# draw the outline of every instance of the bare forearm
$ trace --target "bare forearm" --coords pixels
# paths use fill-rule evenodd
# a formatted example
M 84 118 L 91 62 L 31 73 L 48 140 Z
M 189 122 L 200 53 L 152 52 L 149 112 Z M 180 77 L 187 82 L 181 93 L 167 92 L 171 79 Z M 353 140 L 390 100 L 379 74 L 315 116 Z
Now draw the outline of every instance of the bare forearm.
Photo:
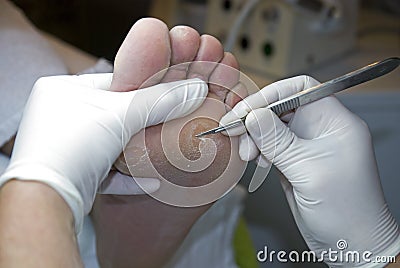
M 12 180 L 0 188 L 0 267 L 82 267 L 75 235 L 73 223 L 73 217 L 70 209 L 61 197 L 51 188 L 44 184 L 35 182 L 27 182 Z

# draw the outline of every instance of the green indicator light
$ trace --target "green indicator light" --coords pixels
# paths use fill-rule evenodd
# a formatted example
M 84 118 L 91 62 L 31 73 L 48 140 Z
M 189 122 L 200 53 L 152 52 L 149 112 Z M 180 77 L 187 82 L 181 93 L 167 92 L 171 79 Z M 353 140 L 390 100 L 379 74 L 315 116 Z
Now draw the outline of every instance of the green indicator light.
M 271 43 L 268 42 L 264 44 L 263 47 L 263 51 L 264 55 L 268 57 L 272 55 L 273 53 L 273 47 Z

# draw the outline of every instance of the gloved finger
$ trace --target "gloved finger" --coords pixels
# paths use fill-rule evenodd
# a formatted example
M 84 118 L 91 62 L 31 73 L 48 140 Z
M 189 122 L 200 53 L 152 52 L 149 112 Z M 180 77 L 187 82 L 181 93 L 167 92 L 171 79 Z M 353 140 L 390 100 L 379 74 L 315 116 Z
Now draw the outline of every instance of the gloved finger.
M 245 123 L 249 134 L 260 151 L 271 163 L 275 163 L 278 159 L 285 159 L 284 153 L 289 149 L 290 151 L 290 146 L 296 143 L 298 138 L 295 135 L 270 109 L 264 108 L 253 110 L 247 117 Z
M 290 128 L 298 137 L 310 140 L 318 137 L 325 136 L 353 123 L 354 119 L 354 115 L 346 108 L 340 102 L 336 97 L 332 95 L 305 105 L 298 108 L 288 124 Z
M 228 123 L 236 120 L 241 118 L 245 116 L 251 111 L 260 108 L 264 108 L 270 104 L 294 94 L 305 89 L 312 87 L 319 84 L 319 82 L 311 77 L 303 75 L 282 80 L 278 81 L 267 86 L 262 89 L 258 92 L 247 97 L 236 105 L 234 108 L 223 117 L 221 118 L 220 122 L 220 126 L 226 125 Z M 229 130 L 229 135 L 239 135 L 243 134 L 246 130 L 240 126 Z
M 285 113 L 285 114 L 280 116 L 281 121 L 287 124 L 291 121 L 295 113 L 293 112 L 287 112 L 289 113 Z
M 251 96 L 249 96 L 235 105 L 232 110 L 227 113 L 220 119 L 219 126 L 224 126 L 232 122 L 240 119 L 247 115 L 252 109 L 251 105 L 252 104 L 247 102 L 247 99 Z M 246 129 L 243 123 L 241 125 L 230 129 L 227 131 L 221 132 L 222 134 L 232 136 L 237 136 L 246 133 Z M 254 93 L 257 94 L 259 93 Z
M 71 85 L 75 84 L 80 87 L 84 87 L 103 90 L 109 90 L 111 84 L 113 73 L 95 73 L 97 74 L 93 74 L 71 75 L 66 75 L 58 76 L 59 79 L 69 83 L 71 83 Z
M 130 136 L 131 136 L 138 132 L 143 128 L 154 125 L 188 115 L 201 106 L 207 95 L 208 91 L 207 84 L 198 78 L 192 79 L 160 84 L 154 86 L 134 91 L 135 95 L 133 97 L 125 116 L 125 128 Z M 129 94 L 130 92 L 120 94 Z
M 246 133 L 239 137 L 239 154 L 240 158 L 244 161 L 250 161 L 256 158 L 260 153 L 260 152 L 256 145 L 249 135 Z
M 114 73 L 108 73 L 104 74 L 98 73 L 96 74 L 90 74 L 82 75 L 78 76 L 81 81 L 85 81 L 86 83 L 90 83 L 94 86 L 92 87 L 103 90 L 109 90 L 111 85 L 113 74 Z
M 270 104 L 283 99 L 305 89 L 315 86 L 319 84 L 319 82 L 310 76 L 302 75 L 278 81 L 268 85 L 255 94 L 248 96 L 245 100 L 248 104 L 248 105 L 252 110 L 265 107 Z
M 264 155 L 260 154 L 256 159 L 255 161 L 257 165 L 263 168 L 267 168 L 271 166 L 271 162 L 267 159 L 266 158 Z
M 106 179 L 102 183 L 98 189 L 98 193 L 102 194 L 125 195 L 140 195 L 148 193 L 152 193 L 156 191 L 160 188 L 160 181 L 155 178 L 133 178 L 116 171 L 111 171 Z

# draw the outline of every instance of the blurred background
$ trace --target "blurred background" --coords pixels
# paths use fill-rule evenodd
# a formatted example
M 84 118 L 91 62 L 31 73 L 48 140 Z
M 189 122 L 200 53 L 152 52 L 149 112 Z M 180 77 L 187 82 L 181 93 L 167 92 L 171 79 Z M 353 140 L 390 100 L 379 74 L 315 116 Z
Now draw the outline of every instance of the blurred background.
M 376 41 L 381 44 L 377 47 L 383 51 L 390 45 L 398 54 L 399 44 L 399 27 L 400 3 L 396 0 L 383 0 L 379 1 L 367 0 L 248 0 L 216 0 L 212 1 L 202 0 L 120 0 L 116 1 L 72 0 L 61 0 L 57 1 L 47 0 L 13 0 L 17 5 L 22 8 L 31 21 L 38 27 L 93 55 L 113 60 L 119 46 L 133 23 L 141 17 L 152 16 L 163 20 L 171 27 L 178 24 L 190 25 L 202 33 L 209 33 L 219 38 L 239 59 L 242 66 L 264 75 L 269 75 L 272 79 L 303 72 L 333 64 L 332 60 L 340 60 L 352 53 L 357 53 L 364 44 Z M 375 54 L 364 60 L 373 60 Z
M 279 79 L 299 74 L 309 74 L 321 81 L 325 81 L 370 63 L 390 57 L 400 57 L 400 1 L 396 0 L 255 0 L 170 0 L 138 1 L 118 0 L 114 1 L 100 0 L 13 0 L 38 28 L 56 38 L 72 45 L 88 58 L 102 57 L 112 61 L 119 47 L 132 24 L 141 17 L 152 16 L 163 20 L 171 27 L 178 24 L 190 25 L 202 33 L 209 33 L 219 38 L 227 49 L 234 52 L 242 66 L 242 71 L 256 82 L 261 87 Z M 398 165 L 400 142 L 400 82 L 399 69 L 388 75 L 352 89 L 338 95 L 346 106 L 365 120 L 371 129 L 384 192 L 390 209 L 400 223 L 400 185 Z M 272 249 L 306 250 L 306 246 L 293 220 L 279 183 L 279 172 L 273 168 L 264 184 L 256 192 L 248 195 L 244 212 L 256 249 L 260 250 L 265 246 Z M 326 267 L 320 264 L 265 263 L 260 267 Z M 241 183 L 247 188 L 254 166 L 251 162 Z

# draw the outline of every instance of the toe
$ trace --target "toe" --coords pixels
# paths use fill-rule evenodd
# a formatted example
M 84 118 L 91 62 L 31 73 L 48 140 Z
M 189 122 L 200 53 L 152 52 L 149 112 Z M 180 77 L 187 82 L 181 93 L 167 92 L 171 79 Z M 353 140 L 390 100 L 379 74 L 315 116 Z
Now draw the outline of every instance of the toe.
M 235 57 L 230 53 L 226 52 L 221 62 L 217 66 L 210 76 L 209 81 L 209 88 L 211 92 L 218 96 L 221 100 L 225 100 L 228 92 L 238 83 L 240 76 L 239 65 Z
M 225 100 L 225 104 L 230 108 L 233 108 L 235 105 L 246 97 L 248 96 L 248 91 L 246 86 L 242 82 L 238 82 L 232 89 L 230 89 L 226 96 Z M 229 108 L 227 111 L 230 110 Z
M 219 61 L 221 61 L 224 55 L 223 47 L 219 40 L 212 36 L 208 35 L 202 35 L 200 38 L 200 44 L 195 61 L 189 67 L 188 78 L 199 78 L 203 80 L 208 82 L 209 77 Z M 210 62 L 208 63 L 200 62 L 202 61 Z
M 130 91 L 139 88 L 143 82 L 156 73 L 169 66 L 171 53 L 170 41 L 168 27 L 162 21 L 152 18 L 146 18 L 138 21 L 133 25 L 121 46 L 116 56 L 114 67 L 114 74 L 111 86 L 111 91 Z M 152 79 L 153 83 L 156 83 L 155 79 Z
M 170 39 L 172 51 L 171 52 L 171 65 L 174 65 L 185 62 L 190 62 L 194 60 L 197 54 L 200 44 L 200 36 L 198 32 L 194 29 L 190 27 L 186 26 L 176 26 L 169 31 Z
M 189 63 L 193 61 L 197 54 L 200 44 L 200 36 L 197 31 L 190 27 L 186 26 L 177 26 L 172 28 L 169 33 L 171 45 L 171 61 L 170 63 L 172 67 L 169 68 L 163 79 L 163 82 L 168 82 L 186 79 L 186 76 Z

